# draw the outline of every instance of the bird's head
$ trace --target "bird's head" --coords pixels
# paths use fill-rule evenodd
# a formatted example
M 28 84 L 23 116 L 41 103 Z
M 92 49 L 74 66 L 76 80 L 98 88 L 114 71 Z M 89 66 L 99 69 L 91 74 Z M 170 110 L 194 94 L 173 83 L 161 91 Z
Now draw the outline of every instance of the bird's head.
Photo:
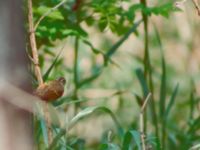
M 61 77 L 56 80 L 58 81 L 64 86 L 66 83 L 66 81 L 64 77 Z

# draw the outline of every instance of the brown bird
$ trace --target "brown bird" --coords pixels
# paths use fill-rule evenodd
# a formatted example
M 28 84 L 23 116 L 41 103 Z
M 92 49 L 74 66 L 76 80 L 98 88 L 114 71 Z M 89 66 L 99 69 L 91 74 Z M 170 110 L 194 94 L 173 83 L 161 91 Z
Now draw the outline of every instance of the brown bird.
M 48 102 L 53 101 L 59 98 L 63 95 L 64 91 L 64 86 L 66 82 L 66 80 L 62 77 L 61 77 L 56 80 L 51 81 L 47 83 L 45 83 L 39 86 L 38 87 L 34 92 L 34 96 L 35 95 L 42 99 L 43 100 Z

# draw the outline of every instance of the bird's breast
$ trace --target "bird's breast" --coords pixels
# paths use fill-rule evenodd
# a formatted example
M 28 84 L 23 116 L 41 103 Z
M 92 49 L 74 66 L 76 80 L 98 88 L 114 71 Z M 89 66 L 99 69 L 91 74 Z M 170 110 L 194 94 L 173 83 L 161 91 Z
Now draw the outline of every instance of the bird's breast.
M 63 95 L 64 91 L 64 86 L 58 82 L 54 81 L 51 82 L 47 84 L 44 84 L 38 87 L 35 92 L 35 95 L 42 99 L 42 100 L 47 101 L 51 101 L 55 100 L 59 98 Z

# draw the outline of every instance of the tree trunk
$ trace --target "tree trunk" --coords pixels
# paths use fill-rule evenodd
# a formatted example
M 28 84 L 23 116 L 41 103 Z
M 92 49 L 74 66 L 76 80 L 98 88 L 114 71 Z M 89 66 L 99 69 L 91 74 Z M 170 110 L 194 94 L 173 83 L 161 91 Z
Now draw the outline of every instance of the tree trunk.
M 26 89 L 27 92 L 30 91 L 30 86 L 28 78 L 27 67 L 28 66 L 25 48 L 25 44 L 24 40 L 25 38 L 24 29 L 24 25 L 22 11 L 22 0 L 0 0 L 0 150 L 28 150 L 33 149 L 32 132 L 32 115 L 28 111 L 10 103 L 9 98 L 15 99 L 17 93 L 13 95 L 11 94 L 13 91 L 5 86 L 8 82 L 12 85 L 21 89 Z

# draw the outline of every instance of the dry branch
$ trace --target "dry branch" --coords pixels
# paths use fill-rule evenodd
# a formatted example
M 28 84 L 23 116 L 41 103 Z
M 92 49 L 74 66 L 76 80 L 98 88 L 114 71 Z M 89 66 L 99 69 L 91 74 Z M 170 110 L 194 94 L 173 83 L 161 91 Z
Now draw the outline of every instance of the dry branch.
M 28 0 L 28 16 L 29 28 L 30 38 L 29 36 L 30 40 L 30 44 L 32 52 L 32 55 L 35 67 L 34 66 L 35 72 L 35 74 L 39 83 L 39 85 L 43 84 L 43 81 L 40 68 L 39 65 L 39 59 L 38 55 L 36 42 L 34 28 L 33 21 L 32 6 L 32 1 L 30 0 Z
M 29 36 L 30 40 L 30 43 L 32 54 L 34 65 L 35 74 L 38 81 L 39 85 L 42 85 L 43 84 L 43 80 L 40 67 L 39 64 L 39 60 L 37 48 L 35 35 L 34 28 L 33 20 L 32 5 L 32 0 L 28 0 L 28 20 L 29 28 L 30 38 Z M 51 128 L 50 118 L 48 110 L 48 104 L 46 103 L 47 104 L 43 107 L 44 111 L 44 117 L 47 125 L 48 131 L 48 140 L 49 144 L 51 143 L 52 139 L 52 134 L 51 130 L 50 126 Z

